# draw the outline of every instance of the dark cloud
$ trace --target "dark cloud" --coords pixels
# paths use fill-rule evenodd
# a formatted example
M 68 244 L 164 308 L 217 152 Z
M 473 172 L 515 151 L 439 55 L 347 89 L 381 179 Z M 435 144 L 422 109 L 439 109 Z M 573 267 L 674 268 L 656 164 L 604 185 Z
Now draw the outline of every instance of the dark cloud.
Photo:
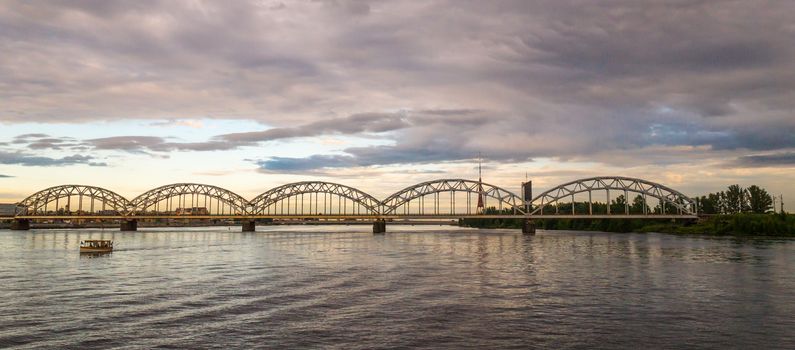
M 25 145 L 26 149 L 35 150 L 84 150 L 86 149 L 85 145 L 81 143 L 74 138 L 70 137 L 53 137 L 46 134 L 37 133 L 35 134 L 26 134 L 15 136 L 13 140 L 12 144 L 17 145 Z
M 34 142 L 28 143 L 27 147 L 34 150 L 51 149 L 55 150 L 70 149 L 74 150 L 77 149 L 84 149 L 84 145 L 75 141 L 73 138 L 43 138 L 35 140 Z
M 407 147 L 385 146 L 374 146 L 370 147 L 359 147 L 346 149 L 357 161 L 359 165 L 363 166 L 397 164 L 426 163 L 434 163 L 447 161 L 464 160 L 470 160 L 474 158 L 477 153 L 469 151 L 465 149 L 460 149 L 441 147 Z
M 13 176 L 8 175 L 0 174 L 0 178 L 12 178 Z
M 295 127 L 283 128 L 275 128 L 263 131 L 227 134 L 218 136 L 218 139 L 236 143 L 250 143 L 289 138 L 304 137 L 332 134 L 353 134 L 369 132 L 376 133 L 398 130 L 409 126 L 405 113 L 361 113 L 342 118 L 333 118 L 319 121 Z
M 161 147 L 165 142 L 164 138 L 151 136 L 119 136 L 117 137 L 113 137 L 93 139 L 86 140 L 87 143 L 99 150 L 118 150 L 136 153 L 142 153 L 146 150 L 150 150 Z
M 137 153 L 181 151 L 209 151 L 230 150 L 246 146 L 253 146 L 261 142 L 295 138 L 328 135 L 353 135 L 367 133 L 383 133 L 432 125 L 441 126 L 453 122 L 460 126 L 474 126 L 488 122 L 473 110 L 434 110 L 413 112 L 407 111 L 392 113 L 361 113 L 342 118 L 333 118 L 288 128 L 276 128 L 260 131 L 219 135 L 206 142 L 196 142 L 190 143 L 169 141 L 165 138 L 153 136 L 118 136 L 86 140 L 80 143 L 71 143 L 65 144 L 72 147 L 88 146 L 96 150 L 116 150 Z M 51 138 L 37 140 L 28 146 L 32 148 L 48 148 L 57 149 L 71 139 L 64 140 Z
M 788 167 L 795 166 L 795 152 L 781 152 L 779 153 L 763 154 L 742 156 L 738 158 L 733 162 L 727 165 L 730 166 L 755 167 Z
M 445 143 L 441 142 L 437 145 L 427 144 L 410 147 L 405 145 L 397 146 L 383 146 L 357 147 L 345 149 L 343 155 L 315 155 L 303 158 L 275 157 L 254 162 L 263 170 L 274 172 L 298 172 L 322 169 L 401 164 L 437 163 L 455 161 L 471 161 L 477 156 L 478 152 L 470 148 L 463 147 L 459 148 L 448 148 Z M 517 159 L 517 152 L 503 152 L 495 151 L 488 154 L 489 160 L 508 161 L 528 161 L 530 158 Z
M 327 168 L 339 168 L 357 166 L 357 162 L 352 156 L 336 155 L 315 155 L 309 157 L 303 158 L 273 157 L 267 160 L 258 161 L 257 163 L 262 170 L 274 172 L 301 172 Z
M 739 149 L 754 150 L 771 150 L 795 147 L 795 127 L 790 127 L 786 125 L 781 125 L 777 128 L 759 127 L 751 126 L 742 129 L 716 128 L 706 128 L 700 124 L 686 123 L 657 123 L 650 125 L 648 132 L 638 135 L 641 136 L 632 142 L 642 147 L 650 144 L 671 146 L 684 145 L 697 146 L 706 145 L 710 146 L 715 150 L 735 150 Z
M 541 51 L 538 61 L 551 65 L 595 75 L 602 78 L 613 79 L 650 73 L 647 69 L 653 69 L 652 73 L 670 71 L 687 71 L 699 74 L 709 71 L 723 71 L 768 65 L 787 55 L 788 48 L 780 46 L 760 31 L 746 32 L 728 27 L 729 23 L 721 23 L 724 19 L 709 20 L 698 14 L 681 16 L 678 21 L 648 18 L 657 12 L 661 15 L 667 15 L 670 9 L 654 9 L 650 6 L 627 6 L 628 13 L 617 20 L 607 12 L 615 10 L 606 5 L 594 4 L 586 7 L 593 12 L 569 11 L 569 19 L 582 21 L 585 25 L 575 26 L 555 26 L 549 31 L 540 35 L 528 35 L 523 42 L 530 49 Z M 696 25 L 702 30 L 718 32 L 727 30 L 739 35 L 724 35 L 710 38 L 697 31 Z M 689 5 L 692 11 L 707 10 L 712 6 Z M 676 40 L 679 35 L 689 35 L 688 40 Z
M 405 111 L 393 113 L 361 113 L 342 118 L 333 118 L 287 128 L 275 128 L 262 131 L 220 135 L 215 138 L 231 142 L 247 144 L 256 142 L 271 141 L 281 139 L 337 134 L 343 134 L 380 133 L 427 126 L 431 125 L 452 124 L 472 126 L 489 122 L 483 115 L 476 115 L 474 110 L 444 110 L 440 109 L 427 111 Z
M 27 134 L 23 134 L 15 136 L 11 142 L 13 144 L 24 144 L 32 142 L 36 140 L 43 139 L 50 137 L 49 135 L 40 133 L 31 133 Z
M 0 164 L 30 166 L 40 166 L 44 167 L 76 165 L 82 164 L 92 166 L 107 166 L 107 164 L 103 162 L 97 162 L 93 156 L 75 155 L 67 156 L 60 158 L 54 158 L 27 154 L 19 152 L 4 152 L 0 151 Z
M 31 133 L 29 134 L 25 134 L 19 135 L 14 138 L 15 140 L 26 139 L 36 138 L 36 139 L 49 137 L 49 135 L 40 133 Z
M 174 151 L 208 151 L 227 150 L 236 148 L 238 145 L 232 143 L 217 141 L 188 143 L 172 142 L 166 140 L 165 138 L 152 136 L 118 136 L 112 137 L 85 140 L 85 143 L 97 150 L 115 150 L 124 151 L 132 153 L 165 152 Z
M 732 130 L 728 137 L 724 137 L 718 141 L 710 144 L 717 150 L 728 149 L 746 149 L 759 151 L 762 150 L 772 150 L 790 148 L 795 147 L 795 127 L 789 127 L 782 125 L 781 128 L 750 127 L 740 130 Z
M 479 151 L 506 162 L 545 157 L 560 159 L 620 159 L 633 164 L 648 164 L 660 147 L 704 146 L 720 158 L 727 151 L 775 152 L 795 147 L 795 50 L 791 15 L 795 10 L 794 2 L 708 1 L 511 1 L 487 2 L 437 1 L 419 5 L 403 1 L 337 1 L 301 2 L 203 2 L 143 1 L 132 3 L 98 1 L 52 2 L 6 1 L 0 9 L 0 77 L 1 122 L 63 122 L 132 119 L 228 118 L 254 120 L 274 127 L 267 130 L 220 135 L 205 142 L 183 143 L 161 137 L 125 136 L 76 141 L 39 134 L 22 135 L 11 142 L 39 150 L 75 150 L 83 146 L 99 151 L 155 152 L 228 150 L 270 141 L 324 135 L 365 135 L 388 140 L 390 145 L 341 150 L 341 155 L 321 155 L 304 159 L 271 158 L 260 165 L 270 169 L 328 167 L 468 160 Z M 684 151 L 672 161 L 687 162 L 695 160 Z

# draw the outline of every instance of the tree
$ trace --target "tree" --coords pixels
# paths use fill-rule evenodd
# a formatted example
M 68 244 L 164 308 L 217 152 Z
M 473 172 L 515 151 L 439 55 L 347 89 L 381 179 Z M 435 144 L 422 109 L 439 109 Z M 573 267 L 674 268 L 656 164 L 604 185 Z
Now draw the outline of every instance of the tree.
M 701 213 L 706 214 L 716 214 L 720 213 L 720 193 L 710 193 L 706 196 L 702 196 L 699 201 L 699 209 Z
M 623 214 L 625 211 L 626 205 L 627 203 L 625 198 L 623 194 L 616 197 L 613 201 L 612 199 L 612 203 L 610 207 L 611 211 L 611 214 Z
M 727 213 L 740 213 L 749 210 L 748 201 L 748 195 L 747 190 L 741 187 L 737 184 L 729 186 L 725 194 L 725 205 Z
M 631 213 L 636 214 L 650 213 L 652 211 L 651 210 L 647 204 L 646 204 L 642 195 L 637 195 L 633 200 L 632 205 L 631 203 L 630 209 Z M 645 207 L 645 212 L 644 209 L 644 205 Z
M 679 209 L 673 204 L 667 201 L 659 201 L 657 205 L 654 207 L 653 212 L 656 214 L 673 214 L 677 213 Z
M 753 185 L 747 188 L 748 198 L 748 203 L 750 210 L 754 213 L 765 213 L 772 209 L 773 203 L 772 197 L 770 195 L 766 190 L 756 185 Z
M 717 213 L 720 214 L 724 214 L 728 212 L 728 209 L 726 195 L 725 191 L 722 191 L 717 193 L 717 199 L 718 197 L 717 206 Z

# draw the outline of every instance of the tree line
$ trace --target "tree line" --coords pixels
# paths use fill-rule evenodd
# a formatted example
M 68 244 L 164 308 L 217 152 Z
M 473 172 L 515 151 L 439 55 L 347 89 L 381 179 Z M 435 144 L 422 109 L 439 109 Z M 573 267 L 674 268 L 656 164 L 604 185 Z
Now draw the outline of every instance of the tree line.
M 773 197 L 764 189 L 756 185 L 749 186 L 748 188 L 744 188 L 736 184 L 728 186 L 727 190 L 709 194 L 695 198 L 699 213 L 706 214 L 713 214 L 764 213 L 774 212 L 773 201 Z
M 557 213 L 566 214 L 595 214 L 599 215 L 612 214 L 660 214 L 665 213 L 670 214 L 675 213 L 679 210 L 673 204 L 666 202 L 661 203 L 656 199 L 647 201 L 642 195 L 636 195 L 629 203 L 623 194 L 611 199 L 610 204 L 598 201 L 594 201 L 590 203 L 586 201 L 564 202 L 557 202 L 544 204 L 543 213 L 548 214 L 553 214 Z
M 754 185 L 744 188 L 737 184 L 728 186 L 726 190 L 693 198 L 696 202 L 697 209 L 699 214 L 730 214 L 751 213 L 762 214 L 775 212 L 773 196 L 760 186 Z M 543 213 L 548 214 L 648 214 L 677 214 L 678 208 L 671 203 L 654 199 L 647 201 L 642 195 L 637 195 L 628 202 L 624 195 L 619 195 L 608 203 L 596 201 L 591 202 L 583 201 L 546 203 L 543 207 Z M 504 214 L 499 209 L 486 207 L 485 214 Z M 502 210 L 507 213 L 511 210 Z

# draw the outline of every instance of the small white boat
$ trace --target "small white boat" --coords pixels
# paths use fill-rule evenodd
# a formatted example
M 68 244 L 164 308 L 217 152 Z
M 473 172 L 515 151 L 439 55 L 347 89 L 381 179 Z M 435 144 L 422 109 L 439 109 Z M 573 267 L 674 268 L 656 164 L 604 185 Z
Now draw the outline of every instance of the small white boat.
M 112 252 L 113 248 L 113 241 L 109 240 L 86 240 L 80 242 L 80 253 L 105 253 Z

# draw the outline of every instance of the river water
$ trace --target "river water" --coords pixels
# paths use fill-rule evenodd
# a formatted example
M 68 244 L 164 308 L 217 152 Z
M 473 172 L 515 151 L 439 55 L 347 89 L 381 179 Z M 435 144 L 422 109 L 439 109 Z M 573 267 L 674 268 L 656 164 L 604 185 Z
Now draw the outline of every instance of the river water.
M 385 235 L 372 235 L 370 226 L 326 226 L 258 227 L 255 233 L 239 233 L 240 228 L 144 229 L 135 233 L 110 230 L 64 230 L 0 231 L 0 348 L 142 348 L 165 347 L 188 348 L 601 348 L 725 348 L 795 349 L 795 240 L 744 240 L 652 234 L 620 234 L 540 230 L 536 236 L 524 236 L 516 230 L 483 230 L 448 227 L 390 226 Z M 98 257 L 79 256 L 77 247 L 82 239 L 113 239 L 118 247 L 112 254 Z

